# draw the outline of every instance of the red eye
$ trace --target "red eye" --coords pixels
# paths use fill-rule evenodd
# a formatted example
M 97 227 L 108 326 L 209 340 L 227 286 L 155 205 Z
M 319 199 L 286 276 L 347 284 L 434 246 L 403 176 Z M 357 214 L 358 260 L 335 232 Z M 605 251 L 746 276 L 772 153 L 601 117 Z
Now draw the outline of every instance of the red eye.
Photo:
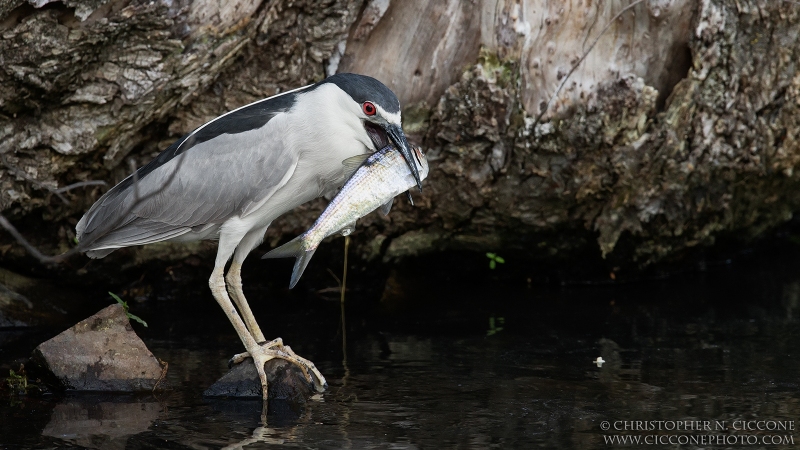
M 374 116 L 377 110 L 373 103 L 367 101 L 363 103 L 362 108 L 363 112 L 368 116 Z

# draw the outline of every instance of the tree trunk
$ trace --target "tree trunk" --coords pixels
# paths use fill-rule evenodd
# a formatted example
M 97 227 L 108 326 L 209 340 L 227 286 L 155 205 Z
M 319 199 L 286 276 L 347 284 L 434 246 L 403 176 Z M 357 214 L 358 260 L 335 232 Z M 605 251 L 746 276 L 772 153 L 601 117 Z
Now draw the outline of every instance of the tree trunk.
M 101 179 L 113 184 L 130 172 L 128 157 L 141 166 L 178 137 L 215 116 L 262 97 L 318 80 L 338 70 L 373 74 L 401 97 L 405 131 L 426 150 L 432 168 L 423 193 L 413 192 L 416 208 L 401 201 L 387 220 L 373 214 L 361 220 L 356 240 L 361 258 L 387 260 L 448 249 L 521 251 L 532 257 L 568 256 L 590 249 L 618 261 L 644 266 L 714 242 L 719 236 L 753 237 L 787 221 L 800 204 L 800 183 L 793 173 L 800 162 L 800 148 L 796 139 L 800 94 L 800 9 L 795 2 L 778 0 L 516 1 L 409 0 L 235 1 L 182 0 L 176 2 L 0 0 L 0 157 L 0 209 L 15 220 L 43 210 L 70 229 L 78 217 L 106 188 L 80 188 L 64 194 L 72 203 L 61 203 L 50 191 L 76 182 Z M 270 244 L 307 228 L 325 205 L 318 200 L 278 220 L 267 233 Z

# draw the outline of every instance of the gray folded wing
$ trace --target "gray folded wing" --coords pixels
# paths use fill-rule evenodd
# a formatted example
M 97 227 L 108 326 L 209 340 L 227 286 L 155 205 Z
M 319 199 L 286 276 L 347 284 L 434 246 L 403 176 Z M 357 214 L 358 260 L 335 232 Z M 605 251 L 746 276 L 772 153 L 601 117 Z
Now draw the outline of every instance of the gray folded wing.
M 148 170 L 138 182 L 133 175 L 109 191 L 89 210 L 76 227 L 79 241 L 83 250 L 98 250 L 145 244 L 175 238 L 196 229 L 201 229 L 212 224 L 220 224 L 232 216 L 237 215 L 270 196 L 287 181 L 296 166 L 298 154 L 291 154 L 281 140 L 270 140 L 265 127 L 234 134 L 224 134 L 194 145 L 190 150 L 180 153 L 154 169 Z M 94 256 L 101 257 L 109 252 L 95 252 Z

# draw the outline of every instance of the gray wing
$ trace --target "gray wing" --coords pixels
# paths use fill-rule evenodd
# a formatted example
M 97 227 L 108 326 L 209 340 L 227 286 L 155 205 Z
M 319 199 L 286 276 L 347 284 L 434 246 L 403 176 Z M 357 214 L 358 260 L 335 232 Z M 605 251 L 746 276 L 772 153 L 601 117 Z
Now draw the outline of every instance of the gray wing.
M 270 139 L 268 125 L 258 129 L 232 134 L 224 134 L 194 145 L 190 151 L 183 152 L 157 167 L 136 182 L 133 175 L 108 192 L 86 213 L 77 226 L 79 243 L 84 251 L 139 245 L 171 239 L 191 231 L 201 229 L 211 224 L 220 224 L 232 216 L 246 212 L 249 208 L 270 196 L 288 180 L 297 164 L 297 156 L 288 151 L 281 140 Z M 106 256 L 101 252 L 90 252 L 90 256 Z
M 297 163 L 292 156 L 285 153 L 282 144 L 273 140 L 276 136 L 264 136 L 271 120 L 278 115 L 292 109 L 297 95 L 314 86 L 291 91 L 249 104 L 210 121 L 177 141 L 149 163 L 111 189 L 94 204 L 76 226 L 76 232 L 81 248 L 93 257 L 103 257 L 111 251 L 96 251 L 105 248 L 115 248 L 167 240 L 226 219 L 255 198 L 265 198 L 277 189 L 281 176 Z M 263 137 L 257 143 L 253 136 Z

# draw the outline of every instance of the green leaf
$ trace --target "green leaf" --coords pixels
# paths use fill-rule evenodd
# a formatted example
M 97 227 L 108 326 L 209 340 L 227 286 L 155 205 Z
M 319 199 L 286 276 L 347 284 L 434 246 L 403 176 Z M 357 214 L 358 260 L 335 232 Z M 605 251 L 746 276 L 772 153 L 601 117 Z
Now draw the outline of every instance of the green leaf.
M 147 323 L 143 320 L 137 316 L 129 313 L 126 313 L 129 319 L 133 320 L 140 323 L 141 324 L 145 327 L 148 327 Z
M 496 265 L 495 260 L 490 260 L 489 265 L 490 269 L 495 269 L 496 267 Z
M 496 255 L 495 253 L 491 253 L 487 252 L 486 255 L 488 258 L 493 259 L 497 256 Z
M 504 322 L 504 317 L 495 318 L 495 316 L 489 316 L 489 328 L 487 331 L 486 336 L 490 336 L 494 335 L 503 330 L 503 326 L 497 326 L 498 324 L 502 325 Z
M 122 305 L 125 311 L 127 312 L 128 308 L 127 303 L 123 301 L 120 297 L 113 293 L 109 291 L 108 294 L 114 299 L 115 299 L 118 304 Z
M 497 263 L 501 263 L 501 264 L 505 262 L 503 258 L 499 256 L 498 256 L 493 260 L 497 262 Z
M 140 323 L 145 327 L 148 327 L 147 323 L 139 317 L 130 313 L 129 311 L 129 307 L 125 301 L 124 301 L 118 296 L 112 292 L 108 292 L 110 296 L 116 300 L 120 305 L 122 305 L 127 317 L 130 319 Z

